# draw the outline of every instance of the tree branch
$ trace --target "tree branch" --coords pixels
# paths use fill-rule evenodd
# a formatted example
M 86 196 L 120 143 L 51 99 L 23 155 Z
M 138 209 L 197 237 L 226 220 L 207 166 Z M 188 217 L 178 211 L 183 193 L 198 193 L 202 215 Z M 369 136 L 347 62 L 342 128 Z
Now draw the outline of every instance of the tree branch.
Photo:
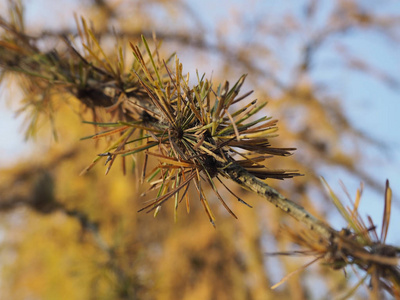
M 330 240 L 339 233 L 333 229 L 328 225 L 322 222 L 308 212 L 301 206 L 286 198 L 277 191 L 264 182 L 259 180 L 245 169 L 238 165 L 234 164 L 225 169 L 227 177 L 240 185 L 246 189 L 256 193 L 266 199 L 271 203 L 298 221 L 304 224 L 309 228 L 328 240 Z

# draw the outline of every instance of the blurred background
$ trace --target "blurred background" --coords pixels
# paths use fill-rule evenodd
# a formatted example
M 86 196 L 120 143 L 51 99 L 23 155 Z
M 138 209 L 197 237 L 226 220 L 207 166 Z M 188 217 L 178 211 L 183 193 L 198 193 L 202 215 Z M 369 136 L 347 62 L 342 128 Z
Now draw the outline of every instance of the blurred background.
M 19 111 L 24 103 L 25 93 L 10 74 L 1 82 L 0 123 L 0 299 L 276 299 L 330 299 L 354 285 L 358 277 L 350 268 L 346 274 L 316 265 L 292 277 L 275 291 L 269 288 L 284 276 L 309 261 L 313 257 L 273 256 L 272 252 L 298 250 L 281 225 L 300 226 L 265 201 L 230 184 L 232 189 L 254 208 L 249 208 L 224 195 L 239 219 L 235 221 L 216 201 L 212 204 L 217 220 L 216 230 L 210 225 L 201 205 L 193 200 L 190 215 L 180 208 L 178 222 L 174 223 L 172 205 L 154 218 L 151 214 L 137 213 L 146 199 L 139 195 L 147 189 L 137 182 L 138 167 L 124 176 L 117 165 L 106 177 L 100 164 L 83 177 L 78 175 L 101 151 L 94 142 L 78 140 L 93 133 L 93 127 L 81 123 L 89 115 L 79 102 L 67 96 L 55 96 L 52 116 L 38 118 L 34 136 L 28 130 L 32 115 Z M 58 1 L 23 1 L 26 33 L 41 39 L 40 45 L 44 50 L 64 47 L 59 35 L 77 33 L 75 17 L 85 17 L 103 37 L 102 43 L 105 50 L 113 50 L 115 32 L 127 46 L 128 41 L 136 43 L 142 33 L 150 39 L 153 33 L 162 41 L 161 56 L 167 57 L 175 51 L 193 80 L 197 70 L 217 83 L 227 80 L 233 83 L 243 74 L 248 74 L 242 93 L 255 90 L 248 100 L 261 99 L 269 102 L 262 113 L 280 120 L 277 146 L 297 148 L 293 156 L 277 161 L 271 160 L 271 166 L 299 170 L 304 176 L 269 184 L 339 230 L 346 225 L 329 201 L 320 182 L 321 175 L 345 203 L 350 205 L 344 185 L 353 201 L 361 182 L 365 185 L 360 210 L 362 215 L 371 217 L 379 232 L 382 221 L 385 179 L 389 179 L 394 195 L 388 243 L 399 245 L 400 145 L 399 121 L 400 103 L 400 6 L 397 1 L 312 1 L 208 1 L 175 0 L 130 1 L 118 0 Z M 7 20 L 11 1 L 0 1 L 1 16 Z M 367 288 L 360 288 L 355 297 L 365 298 Z M 134 162 L 140 167 L 142 157 L 137 156 Z M 55 203 L 61 203 L 66 209 L 60 211 Z M 132 59 L 130 49 L 126 48 L 126 56 Z M 55 141 L 52 127 L 58 133 Z

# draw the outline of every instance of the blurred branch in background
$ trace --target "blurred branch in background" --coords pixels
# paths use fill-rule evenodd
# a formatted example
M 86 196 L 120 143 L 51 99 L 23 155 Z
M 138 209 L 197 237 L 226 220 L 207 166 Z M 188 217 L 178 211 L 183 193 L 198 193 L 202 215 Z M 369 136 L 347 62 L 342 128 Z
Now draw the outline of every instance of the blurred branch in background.
M 60 212 L 78 221 L 83 231 L 91 234 L 94 242 L 98 248 L 108 256 L 106 263 L 108 267 L 117 278 L 118 284 L 116 288 L 116 292 L 121 298 L 126 297 L 132 297 L 137 291 L 138 286 L 133 285 L 135 279 L 130 277 L 119 264 L 115 251 L 105 240 L 102 236 L 97 222 L 93 222 L 86 212 L 78 209 L 70 209 L 67 204 L 62 203 L 56 198 L 53 174 L 60 164 L 64 164 L 68 162 L 73 163 L 77 153 L 78 149 L 73 149 L 57 154 L 44 162 L 28 163 L 23 164 L 18 168 L 14 168 L 8 172 L 2 169 L 2 178 L 8 179 L 0 184 L 0 212 L 9 212 L 18 208 L 26 206 L 41 214 L 53 214 Z M 12 191 L 8 188 L 12 186 Z
M 210 208 L 215 197 L 235 216 L 222 199 L 230 199 L 212 185 L 218 173 L 235 177 L 237 169 L 224 166 L 219 159 L 231 159 L 224 149 L 239 146 L 243 136 L 271 134 L 275 123 L 252 132 L 251 125 L 239 126 L 240 106 L 237 114 L 222 105 L 212 122 L 214 136 L 204 136 L 209 128 L 198 127 L 189 132 L 175 130 L 176 120 L 172 115 L 179 105 L 172 95 L 181 87 L 187 100 L 193 114 L 187 122 L 207 122 L 206 111 L 213 111 L 202 100 L 230 95 L 235 88 L 212 86 L 219 79 L 246 73 L 257 98 L 270 100 L 268 107 L 284 121 L 280 125 L 281 142 L 275 142 L 273 150 L 296 144 L 301 153 L 288 160 L 268 159 L 269 176 L 283 176 L 275 170 L 300 170 L 308 176 L 273 185 L 319 218 L 326 213 L 315 208 L 315 199 L 323 199 L 322 193 L 312 194 L 319 185 L 320 167 L 339 167 L 358 177 L 377 190 L 381 188 L 373 173 L 363 166 L 368 158 L 362 151 L 364 147 L 377 147 L 381 152 L 391 150 L 389 144 L 355 127 L 349 117 L 346 99 L 339 91 L 337 82 L 327 80 L 322 70 L 333 67 L 320 58 L 329 51 L 334 67 L 341 72 L 355 70 L 385 84 L 394 91 L 398 90 L 398 77 L 376 66 L 348 43 L 348 36 L 374 33 L 392 43 L 398 40 L 399 19 L 396 15 L 379 13 L 357 1 L 341 1 L 329 5 L 314 1 L 304 1 L 278 13 L 258 8 L 259 3 L 245 4 L 249 10 L 226 6 L 221 10 L 209 8 L 209 17 L 191 2 L 175 1 L 123 2 L 95 1 L 77 6 L 78 29 L 53 27 L 33 33 L 26 30 L 21 6 L 17 4 L 0 20 L 3 30 L 0 48 L 3 83 L 17 79 L 26 96 L 18 106 L 29 122 L 27 137 L 37 136 L 38 127 L 48 128 L 50 123 L 60 144 L 75 143 L 84 126 L 75 121 L 91 119 L 90 123 L 103 127 L 104 131 L 89 134 L 105 149 L 94 161 L 107 160 L 107 174 L 118 155 L 160 147 L 161 157 L 148 153 L 132 160 L 124 156 L 122 165 L 128 175 L 133 167 L 137 179 L 145 177 L 140 169 L 158 168 L 147 155 L 163 160 L 160 176 L 170 189 L 154 184 L 161 193 L 151 202 L 159 215 L 157 222 L 141 223 L 131 207 L 142 187 L 123 187 L 125 180 L 110 174 L 100 186 L 85 191 L 71 170 L 43 171 L 31 178 L 37 178 L 28 195 L 18 196 L 20 190 L 12 189 L 2 203 L 10 208 L 19 202 L 49 212 L 62 210 L 79 219 L 89 214 L 101 223 L 102 238 L 107 246 L 100 252 L 110 253 L 116 246 L 118 254 L 107 258 L 126 273 L 126 286 L 133 285 L 127 294 L 117 292 L 114 285 L 122 282 L 117 272 L 106 273 L 108 284 L 81 269 L 75 277 L 91 283 L 79 290 L 69 291 L 70 295 L 83 295 L 96 286 L 95 294 L 110 298 L 181 298 L 191 294 L 196 298 L 253 299 L 276 297 L 306 298 L 342 289 L 343 276 L 318 270 L 328 282 L 338 283 L 335 287 L 326 285 L 317 290 L 302 277 L 293 276 L 282 291 L 269 291 L 275 280 L 263 255 L 272 245 L 263 246 L 266 238 L 284 250 L 293 242 L 276 230 L 284 215 L 248 201 L 249 194 L 235 188 L 229 190 L 238 200 L 259 208 L 247 211 L 237 208 L 239 222 L 225 220 L 225 213 L 217 211 L 220 229 L 214 233 L 203 227 L 198 203 L 192 203 L 191 213 L 173 227 L 170 216 L 177 217 L 179 198 L 175 198 L 175 208 L 159 210 L 163 194 L 196 197 L 196 192 L 179 185 L 196 179 L 194 184 L 211 221 L 213 217 Z M 359 241 L 358 235 L 375 230 L 371 220 L 363 231 L 350 226 L 350 230 L 328 233 L 318 247 L 326 252 L 320 258 L 335 268 L 356 264 L 371 278 L 372 296 L 378 297 L 377 287 L 397 295 L 398 276 L 397 261 L 383 262 L 381 258 L 396 257 L 397 248 L 385 245 L 385 238 Z M 173 57 L 163 52 L 172 48 L 193 65 L 209 65 L 218 62 L 212 82 L 197 78 L 197 88 L 191 89 Z M 27 285 L 23 279 L 22 264 L 8 265 L 14 288 L 23 287 L 19 295 L 52 293 L 49 289 Z M 264 180 L 268 171 L 259 169 L 264 158 L 252 158 L 241 165 L 252 170 L 243 182 L 255 175 Z M 177 141 L 182 135 L 187 141 L 198 138 L 188 149 L 202 152 L 200 156 L 188 155 Z M 279 257 L 280 269 L 285 273 L 297 268 L 284 257 Z M 199 171 L 215 192 L 211 195 L 200 186 Z M 157 36 L 150 47 L 137 40 L 141 34 L 153 37 Z M 20 247 L 14 251 L 22 258 L 36 251 L 27 244 L 25 253 Z M 42 200 L 53 198 L 52 180 L 57 182 L 57 202 Z M 266 186 L 270 197 L 270 186 L 252 179 L 254 190 Z M 127 42 L 139 45 L 134 60 Z M 90 154 L 94 150 L 81 142 L 78 147 Z M 52 223 L 49 219 L 38 229 L 39 233 Z M 377 251 L 376 243 L 394 251 Z M 260 143 L 243 149 L 257 152 Z M 191 242 L 194 229 L 202 238 Z M 73 276 L 65 275 L 62 282 L 73 282 Z M 166 127 L 175 128 L 168 132 L 169 138 L 162 137 Z M 79 190 L 81 197 L 64 197 Z M 94 253 L 93 259 L 102 261 L 102 254 Z M 176 263 L 159 267 L 165 259 Z M 139 132 L 150 132 L 149 136 L 136 137 Z M 92 22 L 85 21 L 80 15 L 89 16 Z M 77 260 L 75 253 L 65 258 Z M 246 34 L 237 32 L 241 28 L 246 28 Z M 145 247 L 155 251 L 141 252 Z M 127 142 L 133 140 L 137 149 Z M 254 10 L 250 19 L 247 11 Z M 158 78 L 161 68 L 165 74 Z M 183 272 L 175 272 L 179 265 Z M 225 138 L 225 142 L 212 144 Z

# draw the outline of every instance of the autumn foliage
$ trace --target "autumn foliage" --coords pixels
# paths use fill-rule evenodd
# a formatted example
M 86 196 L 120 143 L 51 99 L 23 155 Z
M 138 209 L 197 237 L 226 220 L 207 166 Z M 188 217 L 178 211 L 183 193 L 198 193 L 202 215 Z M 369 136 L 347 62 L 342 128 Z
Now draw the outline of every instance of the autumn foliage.
M 349 151 L 340 140 L 345 136 L 363 145 L 378 143 L 353 126 L 345 110 L 344 100 L 332 95 L 328 84 L 319 84 L 314 65 L 320 50 L 332 38 L 344 39 L 352 31 L 378 30 L 380 34 L 389 37 L 399 26 L 396 16 L 376 14 L 356 1 L 339 1 L 330 7 L 315 1 L 302 1 L 301 8 L 280 12 L 282 18 L 268 20 L 257 14 L 249 23 L 250 41 L 233 42 L 223 36 L 246 24 L 246 11 L 231 13 L 234 21 L 207 27 L 187 2 L 177 1 L 95 1 L 76 7 L 76 15 L 64 16 L 73 21 L 73 27 L 42 28 L 38 33 L 27 27 L 23 5 L 15 0 L 8 3 L 8 12 L 1 15 L 0 62 L 2 91 L 9 103 L 25 121 L 25 138 L 35 140 L 35 147 L 27 158 L 1 171 L 0 202 L 2 234 L 1 299 L 293 299 L 367 297 L 400 297 L 399 247 L 387 243 L 392 203 L 392 192 L 388 181 L 376 182 L 371 174 L 359 167 L 362 159 L 357 151 Z M 383 217 L 380 224 L 360 214 L 362 187 L 348 206 L 319 174 L 321 167 L 340 168 L 381 192 Z M 341 46 L 336 49 L 348 69 L 359 71 L 390 88 L 398 88 L 397 78 L 376 69 Z M 292 35 L 305 36 L 292 64 L 274 45 L 290 41 Z M 344 225 L 341 229 L 329 224 L 325 207 L 334 206 Z M 201 69 L 186 70 L 186 65 L 212 66 L 215 74 L 204 74 Z M 11 91 L 15 84 L 23 96 L 18 100 Z M 211 63 L 217 55 L 218 64 Z

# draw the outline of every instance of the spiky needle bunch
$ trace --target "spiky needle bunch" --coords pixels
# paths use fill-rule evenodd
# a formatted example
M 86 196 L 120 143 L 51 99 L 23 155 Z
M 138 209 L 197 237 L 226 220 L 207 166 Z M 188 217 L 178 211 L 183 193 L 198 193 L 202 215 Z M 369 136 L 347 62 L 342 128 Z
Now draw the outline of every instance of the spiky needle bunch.
M 189 208 L 188 190 L 190 185 L 194 185 L 213 224 L 214 220 L 202 184 L 210 185 L 225 208 L 235 217 L 218 192 L 215 183 L 215 179 L 222 183 L 220 176 L 233 177 L 226 172 L 242 168 L 259 179 L 275 178 L 282 179 L 298 175 L 294 172 L 268 169 L 262 164 L 265 159 L 274 155 L 287 156 L 294 148 L 272 148 L 268 140 L 276 136 L 276 120 L 262 116 L 257 118 L 258 113 L 267 104 L 254 101 L 235 110 L 234 106 L 245 99 L 250 93 L 238 96 L 246 76 L 242 76 L 230 89 L 229 83 L 215 87 L 202 76 L 194 87 L 189 88 L 189 75 L 183 77 L 182 66 L 173 55 L 166 61 L 161 61 L 157 48 L 152 53 L 144 37 L 140 47 L 131 45 L 135 59 L 128 73 L 126 60 L 121 46 L 117 47 L 116 56 L 110 57 L 105 54 L 96 35 L 84 19 L 77 20 L 78 36 L 69 38 L 62 37 L 67 46 L 64 52 L 52 51 L 43 54 L 30 36 L 20 34 L 23 27 L 22 15 L 17 13 L 19 24 L 9 24 L 0 18 L 0 25 L 5 31 L 0 46 L 0 64 L 4 70 L 19 73 L 32 89 L 26 99 L 24 110 L 31 118 L 28 133 L 33 136 L 40 114 L 47 111 L 51 118 L 54 104 L 49 95 L 66 93 L 74 95 L 86 107 L 93 111 L 93 122 L 87 122 L 106 129 L 88 138 L 96 139 L 113 137 L 112 142 L 85 171 L 89 169 L 105 156 L 109 171 L 117 156 L 123 157 L 140 152 L 146 152 L 145 167 L 149 156 L 157 157 L 159 163 L 154 170 L 143 172 L 143 178 L 147 177 L 152 190 L 158 190 L 157 197 L 144 208 L 158 211 L 162 204 L 171 197 L 175 197 L 175 209 L 185 197 L 188 212 Z M 103 122 L 104 109 L 108 118 Z
M 249 173 L 261 179 L 273 178 L 278 179 L 290 178 L 299 174 L 291 171 L 267 169 L 261 162 L 274 155 L 289 156 L 294 148 L 276 148 L 271 146 L 269 140 L 277 135 L 277 121 L 265 116 L 251 120 L 266 104 L 255 100 L 235 110 L 232 109 L 234 105 L 245 99 L 251 92 L 239 97 L 239 93 L 246 77 L 244 74 L 230 89 L 229 82 L 214 88 L 211 82 L 197 74 L 197 83 L 193 88 L 189 88 L 189 74 L 185 78 L 182 73 L 182 65 L 176 57 L 173 68 L 164 61 L 160 62 L 157 51 L 153 56 L 144 37 L 143 42 L 147 50 L 147 63 L 138 46 L 131 45 L 136 59 L 144 76 L 132 69 L 149 98 L 145 101 L 127 97 L 125 101 L 136 107 L 139 117 L 130 122 L 102 124 L 97 125 L 118 127 L 116 129 L 102 132 L 93 136 L 95 138 L 116 133 L 122 133 L 119 141 L 99 156 L 107 156 L 107 160 L 112 162 L 117 155 L 127 156 L 142 151 L 146 151 L 144 178 L 148 172 L 148 179 L 151 183 L 151 189 L 157 189 L 157 197 L 141 209 L 158 212 L 163 203 L 174 196 L 175 201 L 175 213 L 180 202 L 185 198 L 188 213 L 190 209 L 188 191 L 190 184 L 194 185 L 207 214 L 213 226 L 215 220 L 203 188 L 204 181 L 210 186 L 219 200 L 232 216 L 237 217 L 227 205 L 216 188 L 215 179 L 224 185 L 219 176 L 228 177 L 225 170 L 229 166 L 236 165 L 246 169 Z M 158 158 L 159 163 L 154 169 L 146 172 L 147 160 L 150 156 Z M 140 129 L 142 135 L 138 138 L 130 138 L 136 129 Z M 132 148 L 122 150 L 127 144 L 134 144 Z M 241 202 L 247 204 L 241 198 L 235 197 Z M 159 59 L 157 65 L 155 59 Z

